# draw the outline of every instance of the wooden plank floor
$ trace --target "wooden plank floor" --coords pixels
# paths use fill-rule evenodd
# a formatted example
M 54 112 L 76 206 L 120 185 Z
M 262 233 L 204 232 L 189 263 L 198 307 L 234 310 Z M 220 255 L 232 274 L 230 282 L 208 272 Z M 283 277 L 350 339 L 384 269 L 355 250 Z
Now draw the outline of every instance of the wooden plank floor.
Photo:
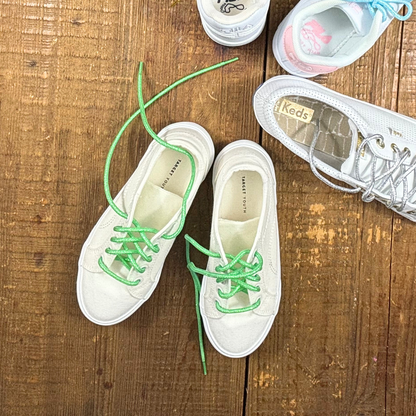
M 284 73 L 273 58 L 271 40 L 279 23 L 296 3 L 286 0 L 272 1 L 267 28 L 253 44 L 233 49 L 216 45 L 204 34 L 194 0 L 120 0 L 90 1 L 0 0 L 0 251 L 0 415 L 89 415 L 285 416 L 416 415 L 416 226 L 377 203 L 364 204 L 358 195 L 344 195 L 326 186 L 312 175 L 309 166 L 260 129 L 252 112 L 251 98 L 256 86 L 272 76 Z M 280 226 L 283 290 L 280 312 L 268 338 L 250 358 L 233 360 L 221 356 L 206 342 L 208 376 L 201 375 L 192 281 L 186 269 L 183 237 L 178 238 L 166 262 L 160 284 L 151 299 L 128 320 L 114 327 L 98 327 L 85 319 L 78 308 L 75 290 L 78 258 L 82 244 L 106 206 L 102 181 L 104 162 L 109 146 L 122 123 L 137 109 L 136 78 L 139 60 L 145 62 L 145 98 L 149 98 L 176 79 L 208 65 L 237 56 L 241 61 L 180 86 L 149 109 L 148 116 L 155 131 L 175 121 L 194 121 L 205 127 L 213 137 L 217 152 L 233 140 L 244 138 L 261 143 L 274 159 L 278 182 L 278 210 Z M 416 14 L 407 23 L 393 22 L 374 48 L 352 66 L 315 80 L 340 92 L 416 118 Z M 139 121 L 129 128 L 116 151 L 110 182 L 114 194 L 120 189 L 134 169 L 151 140 Z M 209 177 L 200 190 L 187 219 L 185 230 L 207 246 L 212 198 Z

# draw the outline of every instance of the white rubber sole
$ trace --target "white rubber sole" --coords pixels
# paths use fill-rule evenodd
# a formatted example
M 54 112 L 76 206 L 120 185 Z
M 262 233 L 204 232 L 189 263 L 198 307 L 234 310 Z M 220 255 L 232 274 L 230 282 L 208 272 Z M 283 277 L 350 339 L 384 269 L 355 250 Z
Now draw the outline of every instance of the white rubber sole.
M 201 15 L 201 21 L 204 29 L 209 38 L 215 42 L 223 46 L 230 47 L 236 47 L 245 45 L 250 43 L 257 39 L 261 34 L 265 26 L 266 20 L 264 20 L 263 24 L 259 26 L 259 28 L 254 32 L 247 37 L 242 37 L 233 39 L 225 37 L 221 37 L 216 34 L 212 32 L 208 24 L 204 20 Z
M 208 318 L 206 316 L 203 307 L 203 303 L 202 299 L 206 289 L 206 278 L 202 281 L 200 296 L 200 310 L 206 335 L 212 345 L 218 352 L 227 357 L 232 358 L 242 358 L 251 354 L 260 347 L 268 335 L 276 317 L 280 306 L 282 288 L 281 273 L 280 274 L 276 297 L 275 312 L 270 317 L 270 319 L 264 330 L 256 343 L 250 349 L 238 354 L 232 353 L 221 348 L 218 344 L 209 328 Z M 276 179 L 274 165 L 268 153 L 258 144 L 249 140 L 238 140 L 226 146 L 218 155 L 214 164 L 213 171 L 213 186 L 215 190 L 215 179 L 219 163 L 230 152 L 239 147 L 249 147 L 251 150 L 256 151 L 263 155 L 267 161 L 269 167 L 273 177 L 274 185 L 274 189 L 276 189 Z M 274 194 L 274 201 L 276 205 L 277 203 L 276 191 Z M 277 241 L 279 242 L 278 226 L 277 228 Z M 280 243 L 279 245 L 279 252 L 280 250 Z
M 132 315 L 151 297 L 159 282 L 163 266 L 161 268 L 158 272 L 154 282 L 145 297 L 137 302 L 133 307 L 118 318 L 110 321 L 99 321 L 89 314 L 82 299 L 82 265 L 84 261 L 86 250 L 94 236 L 96 230 L 100 223 L 101 218 L 103 218 L 108 211 L 113 208 L 108 207 L 97 222 L 83 246 L 78 263 L 77 288 L 77 297 L 79 306 L 83 314 L 87 319 L 96 324 L 102 326 L 110 326 L 120 323 L 128 318 Z M 215 150 L 212 139 L 208 132 L 201 126 L 195 123 L 189 122 L 179 122 L 167 126 L 160 131 L 158 135 L 161 137 L 165 137 L 169 132 L 178 129 L 190 129 L 199 133 L 204 140 L 204 144 L 207 154 L 209 154 L 209 163 L 206 170 L 206 175 L 209 171 L 213 162 L 215 154 Z M 123 192 L 124 186 L 120 192 Z

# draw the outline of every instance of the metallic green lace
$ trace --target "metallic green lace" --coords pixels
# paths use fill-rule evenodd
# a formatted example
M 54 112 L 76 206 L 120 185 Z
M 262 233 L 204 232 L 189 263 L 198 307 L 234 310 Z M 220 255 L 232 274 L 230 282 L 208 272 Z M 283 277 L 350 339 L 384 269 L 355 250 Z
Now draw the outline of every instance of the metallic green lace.
M 183 154 L 189 158 L 191 165 L 191 177 L 183 198 L 181 212 L 180 223 L 176 231 L 171 234 L 164 234 L 160 237 L 164 239 L 174 239 L 179 235 L 183 228 L 185 221 L 187 209 L 187 204 L 195 179 L 195 162 L 192 154 L 182 148 L 168 143 L 161 139 L 151 128 L 149 124 L 144 110 L 161 97 L 177 86 L 197 76 L 236 61 L 239 58 L 235 58 L 198 71 L 182 78 L 170 85 L 146 103 L 144 103 L 142 92 L 142 84 L 143 62 L 140 63 L 138 77 L 138 94 L 139 108 L 125 123 L 122 127 L 111 145 L 106 161 L 104 173 L 104 184 L 105 194 L 109 204 L 114 211 L 122 218 L 127 219 L 128 215 L 116 205 L 111 195 L 109 184 L 109 175 L 112 157 L 116 147 L 122 135 L 126 129 L 135 118 L 140 115 L 145 128 L 150 135 L 156 142 L 165 147 L 176 151 Z M 158 244 L 153 244 L 151 240 L 146 234 L 156 234 L 160 231 L 152 228 L 141 227 L 137 220 L 133 219 L 131 226 L 127 227 L 115 226 L 114 231 L 122 235 L 119 237 L 112 237 L 111 241 L 122 245 L 121 249 L 113 249 L 107 248 L 106 253 L 115 256 L 115 260 L 119 261 L 130 271 L 132 267 L 139 273 L 145 272 L 145 267 L 140 267 L 137 261 L 141 258 L 147 262 L 152 261 L 152 256 L 147 254 L 139 244 L 143 244 L 154 253 L 160 252 Z M 100 257 L 98 263 L 102 270 L 115 279 L 124 284 L 131 286 L 135 286 L 140 283 L 140 279 L 131 281 L 120 276 L 111 270 Z
M 219 297 L 223 299 L 229 299 L 240 292 L 248 293 L 249 291 L 260 292 L 260 287 L 252 283 L 260 282 L 260 277 L 257 273 L 262 270 L 263 264 L 263 257 L 256 251 L 253 258 L 257 260 L 257 262 L 250 263 L 242 259 L 250 253 L 249 249 L 243 250 L 235 256 L 226 253 L 226 258 L 230 261 L 224 265 L 218 265 L 213 272 L 196 267 L 190 258 L 190 249 L 191 245 L 199 251 L 209 257 L 217 258 L 221 258 L 221 254 L 209 250 L 203 247 L 188 235 L 185 235 L 186 245 L 186 254 L 187 266 L 190 272 L 194 282 L 195 292 L 195 304 L 197 317 L 199 342 L 201 358 L 204 374 L 206 374 L 206 365 L 203 338 L 202 322 L 200 312 L 200 300 L 201 283 L 197 275 L 215 278 L 218 284 L 228 280 L 231 281 L 231 288 L 230 292 L 225 292 L 220 289 L 218 291 Z M 259 299 L 251 305 L 245 307 L 230 309 L 222 307 L 220 303 L 216 301 L 215 305 L 218 311 L 229 314 L 232 313 L 241 313 L 253 310 L 260 306 L 261 301 Z

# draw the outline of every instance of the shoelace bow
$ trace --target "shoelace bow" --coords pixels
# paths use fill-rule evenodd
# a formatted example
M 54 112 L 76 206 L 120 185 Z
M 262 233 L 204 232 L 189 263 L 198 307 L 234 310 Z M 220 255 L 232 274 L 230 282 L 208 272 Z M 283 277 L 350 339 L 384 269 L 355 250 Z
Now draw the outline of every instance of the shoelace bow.
M 106 161 L 104 172 L 104 187 L 107 200 L 112 209 L 123 219 L 127 219 L 128 215 L 116 205 L 111 195 L 109 184 L 109 175 L 112 157 L 116 147 L 123 133 L 133 120 L 139 115 L 146 130 L 155 141 L 166 148 L 171 149 L 183 154 L 189 158 L 191 165 L 191 177 L 183 198 L 181 209 L 180 223 L 176 231 L 171 234 L 163 234 L 160 238 L 167 239 L 174 239 L 179 235 L 184 226 L 187 208 L 187 204 L 194 182 L 196 174 L 195 162 L 191 153 L 180 147 L 168 143 L 161 139 L 152 129 L 149 124 L 145 113 L 145 109 L 177 86 L 193 78 L 236 61 L 239 58 L 234 58 L 203 69 L 182 78 L 178 80 L 163 90 L 146 103 L 144 103 L 142 89 L 143 62 L 140 62 L 138 76 L 138 94 L 139 108 L 124 124 L 111 145 Z M 131 226 L 127 227 L 117 226 L 113 228 L 114 232 L 122 234 L 120 237 L 112 237 L 111 242 L 122 245 L 122 248 L 116 249 L 106 248 L 106 253 L 115 256 L 115 260 L 121 262 L 129 271 L 133 268 L 139 273 L 143 273 L 146 268 L 139 265 L 138 261 L 142 259 L 147 262 L 152 261 L 152 256 L 146 253 L 146 248 L 154 253 L 159 252 L 159 246 L 151 241 L 151 239 L 145 234 L 156 234 L 160 231 L 152 228 L 141 227 L 137 220 L 133 219 Z M 140 279 L 131 281 L 120 276 L 111 270 L 100 257 L 98 263 L 102 270 L 115 279 L 124 284 L 131 286 L 136 286 L 140 283 Z M 139 245 L 144 243 L 144 249 Z
M 378 9 L 382 14 L 383 22 L 387 19 L 389 15 L 401 21 L 405 21 L 412 15 L 413 9 L 411 1 L 405 0 L 346 0 L 355 3 L 363 3 L 368 5 L 368 9 L 373 17 Z M 398 13 L 392 6 L 392 4 L 398 4 L 403 5 L 407 8 L 407 13 L 403 16 Z
M 218 291 L 219 297 L 223 299 L 229 299 L 240 292 L 248 293 L 248 291 L 259 292 L 261 288 L 252 283 L 260 282 L 260 278 L 258 272 L 262 270 L 263 264 L 263 257 L 257 252 L 253 255 L 257 262 L 249 263 L 242 258 L 249 254 L 251 250 L 243 250 L 235 256 L 228 254 L 225 255 L 229 262 L 223 266 L 219 265 L 215 268 L 215 272 L 210 271 L 199 268 L 190 260 L 190 249 L 191 245 L 199 251 L 209 257 L 217 258 L 221 258 L 221 254 L 209 250 L 203 247 L 188 235 L 185 235 L 186 245 L 186 256 L 187 266 L 193 279 L 195 290 L 195 303 L 198 327 L 198 333 L 202 365 L 204 374 L 206 374 L 206 366 L 203 339 L 202 319 L 200 313 L 200 306 L 199 302 L 201 287 L 201 283 L 197 274 L 216 279 L 217 283 L 221 283 L 230 280 L 232 283 L 232 288 L 230 292 L 225 292 L 220 289 Z M 217 299 L 215 305 L 217 310 L 223 313 L 240 313 L 253 310 L 260 306 L 261 302 L 259 298 L 256 302 L 246 307 L 233 309 L 223 308 Z
M 387 208 L 394 208 L 399 212 L 403 211 L 407 203 L 416 193 L 416 185 L 410 191 L 407 178 L 412 172 L 416 175 L 416 160 L 411 164 L 407 166 L 404 165 L 405 160 L 412 155 L 408 148 L 401 150 L 395 145 L 392 145 L 393 157 L 392 161 L 382 159 L 384 166 L 384 173 L 378 174 L 376 172 L 382 170 L 376 164 L 381 158 L 374 153 L 369 145 L 370 142 L 375 141 L 384 148 L 384 137 L 379 134 L 372 135 L 364 139 L 361 143 L 356 152 L 354 167 L 355 175 L 358 180 L 364 182 L 361 175 L 360 170 L 361 155 L 363 151 L 369 151 L 371 155 L 370 163 L 371 167 L 371 179 L 365 182 L 365 187 L 349 188 L 344 187 L 334 184 L 319 173 L 317 169 L 314 153 L 319 134 L 319 119 L 316 126 L 314 137 L 310 146 L 309 155 L 310 166 L 313 173 L 322 181 L 333 188 L 342 191 L 350 193 L 357 193 L 363 190 L 362 200 L 365 202 L 372 202 L 376 197 L 374 191 L 378 190 L 381 194 L 384 187 L 388 184 L 390 191 L 390 200 L 385 200 Z M 403 187 L 403 195 L 399 198 L 397 190 L 401 184 Z M 399 172 L 399 176 L 395 179 L 394 177 Z

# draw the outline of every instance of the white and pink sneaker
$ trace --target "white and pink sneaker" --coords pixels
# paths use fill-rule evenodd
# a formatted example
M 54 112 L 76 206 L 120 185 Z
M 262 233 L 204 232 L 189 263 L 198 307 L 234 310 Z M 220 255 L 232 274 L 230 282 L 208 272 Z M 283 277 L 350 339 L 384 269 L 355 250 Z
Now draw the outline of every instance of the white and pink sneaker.
M 321 74 L 329 73 L 353 63 L 371 48 L 393 19 L 405 20 L 409 18 L 412 12 L 412 7 L 410 2 L 406 0 L 377 0 L 373 1 L 365 0 L 301 0 L 280 24 L 273 39 L 273 52 L 279 64 L 288 72 L 294 75 L 309 78 Z M 404 4 L 407 8 L 404 16 L 399 13 Z

